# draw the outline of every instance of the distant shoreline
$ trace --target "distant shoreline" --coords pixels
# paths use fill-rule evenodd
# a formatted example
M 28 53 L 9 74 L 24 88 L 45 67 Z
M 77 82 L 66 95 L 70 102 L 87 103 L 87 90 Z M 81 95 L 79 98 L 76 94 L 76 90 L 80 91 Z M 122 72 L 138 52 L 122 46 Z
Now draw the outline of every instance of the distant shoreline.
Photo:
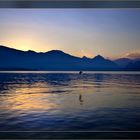
M 17 68 L 13 69 L 2 68 L 1 70 L 0 68 L 0 72 L 3 71 L 50 71 L 54 72 L 59 71 L 59 72 L 64 71 L 68 72 L 69 71 L 73 71 L 77 72 L 81 71 L 86 72 L 94 72 L 98 71 L 101 72 L 99 71 L 104 72 L 104 71 L 111 72 L 113 71 L 116 72 L 114 71 L 119 72 L 125 72 L 129 71 L 132 72 L 130 71 L 135 72 L 136 71 L 140 72 L 140 70 L 81 70 L 83 69 L 75 70 L 45 70 L 41 69 L 43 70 L 39 69 L 41 70 L 31 69 L 17 69 L 19 68 L 15 69 Z
M 23 73 L 21 72 L 29 73 L 27 72 L 36 73 L 79 73 L 79 71 L 77 70 L 0 70 L 0 73 L 11 73 L 9 72 L 14 73 L 19 72 Z M 133 70 L 129 71 L 131 70 L 127 71 L 129 70 L 126 71 L 112 70 L 113 71 L 109 70 L 111 71 L 107 70 L 101 70 L 103 71 L 99 70 L 101 71 L 95 70 L 96 71 L 90 70 L 86 70 L 88 71 L 83 71 L 83 73 L 108 73 L 112 72 L 121 73 L 128 73 L 126 72 L 131 73 L 139 73 L 140 71 L 131 71 Z

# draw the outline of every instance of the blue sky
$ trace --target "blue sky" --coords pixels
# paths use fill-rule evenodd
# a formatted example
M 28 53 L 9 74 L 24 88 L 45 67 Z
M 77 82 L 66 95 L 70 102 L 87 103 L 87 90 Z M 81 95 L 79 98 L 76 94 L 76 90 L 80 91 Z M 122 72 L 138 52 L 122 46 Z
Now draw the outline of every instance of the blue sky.
M 58 49 L 77 56 L 81 57 L 85 55 L 89 57 L 93 57 L 98 54 L 111 58 L 124 57 L 131 57 L 140 56 L 140 9 L 0 9 L 0 20 L 1 18 L 0 27 L 1 34 L 0 37 L 0 44 L 3 45 L 22 50 L 34 50 L 38 52 L 45 52 L 51 50 Z

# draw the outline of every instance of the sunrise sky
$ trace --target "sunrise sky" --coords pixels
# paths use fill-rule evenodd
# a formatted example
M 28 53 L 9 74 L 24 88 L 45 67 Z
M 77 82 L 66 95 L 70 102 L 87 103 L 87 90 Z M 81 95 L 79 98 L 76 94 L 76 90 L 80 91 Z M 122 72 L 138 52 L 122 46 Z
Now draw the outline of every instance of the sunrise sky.
M 93 57 L 99 54 L 112 59 L 119 57 L 129 57 L 133 58 L 136 57 L 140 57 L 140 9 L 0 9 L 0 44 L 3 45 L 21 50 L 33 50 L 39 52 L 44 52 L 55 49 L 64 51 L 64 52 L 81 57 L 84 56 Z

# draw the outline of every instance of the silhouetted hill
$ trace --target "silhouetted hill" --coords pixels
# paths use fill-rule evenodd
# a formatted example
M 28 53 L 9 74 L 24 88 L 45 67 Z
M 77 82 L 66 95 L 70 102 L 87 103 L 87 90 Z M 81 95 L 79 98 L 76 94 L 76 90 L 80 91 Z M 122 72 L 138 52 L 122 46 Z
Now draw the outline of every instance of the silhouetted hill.
M 139 61 L 140 61 L 140 58 L 136 58 L 135 57 L 134 62 Z
M 85 56 L 83 56 L 82 59 L 85 60 L 89 60 L 92 59 Z
M 119 68 L 117 64 L 110 60 L 106 59 L 102 56 L 100 55 L 95 56 L 93 59 L 92 57 L 92 62 L 94 66 L 94 69 L 99 70 L 103 70 L 101 69 L 105 70 L 108 70 L 108 68 L 111 70 L 119 70 Z
M 127 66 L 130 62 L 134 61 L 128 58 L 118 58 L 120 59 L 116 59 L 114 62 L 120 66 L 123 67 Z
M 134 61 L 136 62 L 132 62 L 127 65 L 125 69 L 125 70 L 134 71 L 140 71 L 140 61 Z
M 94 57 L 93 60 L 98 61 L 104 61 L 105 60 L 104 57 L 100 56 L 102 55 L 98 55 Z
M 91 58 L 84 57 L 82 58 L 74 56 L 71 55 L 59 50 L 54 50 L 46 52 L 41 52 L 37 53 L 37 52 L 31 50 L 27 51 L 15 50 L 17 49 L 9 48 L 4 46 L 0 46 L 0 70 L 44 70 L 79 70 L 103 70 L 121 70 L 119 66 L 114 62 L 110 60 L 104 58 L 103 56 L 99 55 L 98 55 L 91 59 Z
M 106 59 L 102 56 L 100 55 L 95 56 L 92 60 L 93 62 L 94 60 L 94 63 L 106 65 L 115 65 L 115 63 L 110 60 Z

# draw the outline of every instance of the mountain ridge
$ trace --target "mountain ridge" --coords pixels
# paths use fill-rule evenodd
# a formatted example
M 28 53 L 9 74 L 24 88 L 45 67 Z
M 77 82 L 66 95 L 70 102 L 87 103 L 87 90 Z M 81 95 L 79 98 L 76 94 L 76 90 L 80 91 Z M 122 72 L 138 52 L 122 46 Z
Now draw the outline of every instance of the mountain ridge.
M 120 62 L 119 60 L 112 61 L 103 57 L 104 56 L 98 55 L 93 58 L 89 58 L 85 56 L 81 58 L 64 52 L 60 50 L 51 50 L 47 52 L 38 52 L 31 50 L 25 51 L 19 50 L 5 46 L 0 45 L 0 60 L 4 60 L 0 62 L 0 70 L 5 69 L 17 69 L 37 70 L 82 70 L 98 70 L 102 71 L 107 70 L 127 70 L 130 68 L 130 64 L 128 63 L 125 67 L 121 65 L 117 64 L 120 63 L 122 61 L 126 61 L 127 59 L 120 58 Z M 131 64 L 136 69 L 136 66 L 133 65 L 139 65 L 138 61 L 136 64 Z M 134 62 L 130 60 L 131 63 Z M 129 65 L 129 67 L 126 66 Z M 137 69 L 138 71 L 139 69 L 139 68 Z

